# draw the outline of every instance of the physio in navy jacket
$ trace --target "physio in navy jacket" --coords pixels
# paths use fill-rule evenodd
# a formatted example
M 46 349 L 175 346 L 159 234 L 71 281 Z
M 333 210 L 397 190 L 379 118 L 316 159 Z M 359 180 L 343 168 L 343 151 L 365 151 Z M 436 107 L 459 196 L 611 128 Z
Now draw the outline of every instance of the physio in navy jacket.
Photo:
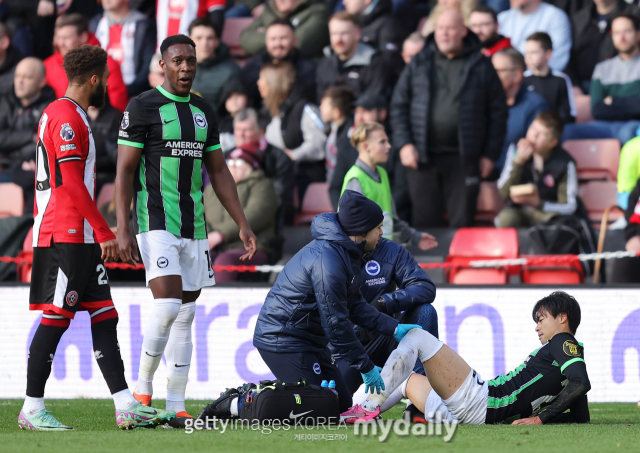
M 402 324 L 415 324 L 438 338 L 437 314 L 431 303 L 435 300 L 436 288 L 430 278 L 405 247 L 393 241 L 381 238 L 376 247 L 367 257 L 361 272 L 362 278 L 361 292 L 367 302 L 378 310 L 395 318 Z M 391 353 L 399 344 L 394 338 L 371 332 L 355 326 L 356 335 L 374 364 L 382 367 Z M 334 357 L 343 375 L 349 391 L 353 394 L 363 382 L 362 377 L 350 367 L 337 351 L 332 348 Z M 424 374 L 422 364 L 417 360 L 414 371 Z
M 341 412 L 351 407 L 351 396 L 327 346 L 330 342 L 345 361 L 367 380 L 381 382 L 379 373 L 355 334 L 352 322 L 369 330 L 388 336 L 402 337 L 409 326 L 398 326 L 398 321 L 374 308 L 363 299 L 360 289 L 362 282 L 362 264 L 381 238 L 383 214 L 378 205 L 355 191 L 346 191 L 341 198 L 339 213 L 328 213 L 315 216 L 311 228 L 314 240 L 302 249 L 287 263 L 268 295 L 259 315 L 255 329 L 253 343 L 276 378 L 286 382 L 297 382 L 302 379 L 311 384 L 319 385 L 323 379 L 336 381 Z

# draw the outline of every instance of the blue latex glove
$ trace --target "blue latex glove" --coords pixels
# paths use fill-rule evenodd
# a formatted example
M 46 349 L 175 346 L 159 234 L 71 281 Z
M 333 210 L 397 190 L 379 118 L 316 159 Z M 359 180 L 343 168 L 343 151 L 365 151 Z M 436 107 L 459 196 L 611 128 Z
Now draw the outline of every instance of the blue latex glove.
M 398 324 L 398 325 L 395 332 L 393 336 L 399 343 L 409 331 L 416 328 L 418 329 L 422 329 L 422 326 L 418 325 L 406 324 Z
M 375 389 L 379 395 L 381 392 L 381 390 L 385 390 L 385 385 L 380 374 L 381 368 L 375 365 L 373 369 L 366 373 L 361 373 L 363 380 L 365 384 L 365 393 L 374 393 Z M 371 392 L 368 391 L 371 390 Z

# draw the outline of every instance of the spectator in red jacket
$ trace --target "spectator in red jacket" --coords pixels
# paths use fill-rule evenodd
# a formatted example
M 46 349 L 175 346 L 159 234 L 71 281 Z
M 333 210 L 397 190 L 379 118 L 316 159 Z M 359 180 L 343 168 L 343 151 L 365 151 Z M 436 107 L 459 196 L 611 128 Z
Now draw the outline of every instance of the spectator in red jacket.
M 506 48 L 511 47 L 510 39 L 499 34 L 498 33 L 499 26 L 496 12 L 488 6 L 480 5 L 469 15 L 469 29 L 477 35 L 482 43 L 482 52 L 486 57 L 491 57 L 497 52 Z
M 69 83 L 62 65 L 64 56 L 72 49 L 83 44 L 100 45 L 96 37 L 88 31 L 88 20 L 79 13 L 60 16 L 56 22 L 54 42 L 57 51 L 44 61 L 46 72 L 46 83 L 54 89 L 57 99 L 63 96 Z M 127 87 L 124 83 L 119 65 L 109 56 L 107 61 L 110 74 L 107 80 L 108 84 L 107 90 L 111 105 L 123 113 L 128 103 Z

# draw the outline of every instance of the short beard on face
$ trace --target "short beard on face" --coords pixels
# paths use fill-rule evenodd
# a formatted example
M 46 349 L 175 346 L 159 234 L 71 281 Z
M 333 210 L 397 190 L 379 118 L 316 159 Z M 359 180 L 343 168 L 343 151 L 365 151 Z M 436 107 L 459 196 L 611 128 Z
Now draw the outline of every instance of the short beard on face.
M 105 93 L 105 88 L 101 80 L 100 84 L 90 96 L 89 101 L 89 105 L 100 109 L 104 107 L 105 103 L 106 94 Z

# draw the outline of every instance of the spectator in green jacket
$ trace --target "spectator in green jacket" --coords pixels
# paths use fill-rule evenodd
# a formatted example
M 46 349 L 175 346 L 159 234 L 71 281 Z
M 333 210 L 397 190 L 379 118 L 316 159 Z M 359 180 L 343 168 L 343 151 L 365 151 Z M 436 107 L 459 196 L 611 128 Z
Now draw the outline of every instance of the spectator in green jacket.
M 258 249 L 252 260 L 240 261 L 240 257 L 246 253 L 243 243 L 239 238 L 239 229 L 212 189 L 210 184 L 207 184 L 203 198 L 211 260 L 213 265 L 261 265 L 267 263 L 271 244 L 275 235 L 276 218 L 279 202 L 272 181 L 266 176 L 262 167 L 262 160 L 257 153 L 259 144 L 255 142 L 251 142 L 234 149 L 227 158 L 227 164 L 237 186 L 238 195 L 245 215 L 258 240 Z M 214 275 L 217 282 L 235 281 L 240 273 L 220 271 Z
M 628 206 L 629 196 L 636 186 L 640 177 L 640 137 L 635 137 L 625 144 L 621 151 L 617 177 L 617 205 L 626 210 Z
M 226 44 L 222 43 L 217 35 L 214 27 L 208 18 L 196 18 L 189 26 L 189 36 L 196 43 L 197 69 L 195 79 L 191 89 L 198 93 L 214 107 L 218 105 L 220 95 L 224 86 L 228 80 L 240 73 L 240 67 L 230 59 L 230 52 Z
M 294 28 L 297 41 L 297 47 L 303 58 L 322 57 L 322 49 L 329 43 L 328 26 L 328 13 L 324 0 L 270 0 L 265 5 L 263 13 L 247 28 L 242 33 L 240 39 L 241 46 L 248 54 L 253 55 L 262 51 L 265 47 L 265 38 L 266 28 L 277 19 L 287 19 Z

